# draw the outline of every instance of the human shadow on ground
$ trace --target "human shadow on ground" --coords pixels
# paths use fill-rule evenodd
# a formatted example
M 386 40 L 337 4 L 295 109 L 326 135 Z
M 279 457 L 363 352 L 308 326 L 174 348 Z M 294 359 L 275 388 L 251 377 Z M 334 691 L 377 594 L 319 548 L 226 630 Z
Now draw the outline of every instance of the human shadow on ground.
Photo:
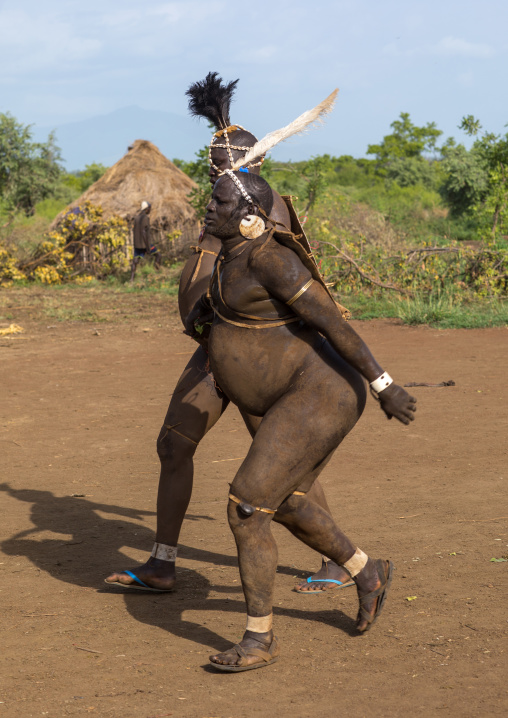
M 130 520 L 142 521 L 147 516 L 156 515 L 153 511 L 132 509 L 112 504 L 94 502 L 87 499 L 68 496 L 59 497 L 46 490 L 13 488 L 5 482 L 0 484 L 0 489 L 16 500 L 31 503 L 30 518 L 33 526 L 1 541 L 0 548 L 6 555 L 25 556 L 35 565 L 59 579 L 79 586 L 94 587 L 100 585 L 101 577 L 109 574 L 113 566 L 123 567 L 126 562 L 134 563 L 120 549 L 127 548 L 148 551 L 153 544 L 154 534 L 151 528 Z M 180 554 L 185 558 L 200 560 L 200 550 L 183 546 Z M 197 514 L 186 514 L 186 520 L 216 520 L 211 517 Z M 98 512 L 115 515 L 123 518 L 102 518 Z M 40 536 L 45 533 L 62 534 L 62 538 Z M 218 563 L 222 561 L 222 556 L 217 554 L 210 557 Z
M 176 636 L 211 648 L 216 651 L 222 651 L 231 645 L 232 640 L 239 641 L 243 632 L 246 610 L 240 585 L 236 586 L 212 584 L 210 580 L 195 570 L 181 567 L 178 571 L 178 589 L 171 593 L 142 595 L 141 591 L 110 588 L 99 589 L 110 594 L 114 591 L 123 594 L 126 607 L 129 613 L 136 621 L 162 629 Z M 353 637 L 359 636 L 355 624 L 355 620 L 338 608 L 319 608 L 314 596 L 313 607 L 299 609 L 280 606 L 274 606 L 273 610 L 274 616 L 321 623 Z M 224 615 L 229 614 L 230 622 L 225 635 L 218 634 L 207 624 L 213 624 L 216 614 L 221 614 L 221 624 L 224 625 Z M 225 596 L 209 596 L 210 592 L 229 595 Z M 191 613 L 194 613 L 198 621 L 192 620 Z M 235 593 L 240 594 L 237 599 L 231 596 Z M 301 601 L 309 600 L 302 596 Z
M 218 650 L 225 648 L 230 642 L 206 626 L 209 617 L 198 623 L 183 617 L 184 612 L 198 611 L 201 615 L 216 612 L 246 615 L 243 599 L 218 598 L 208 596 L 211 590 L 217 593 L 241 593 L 241 586 L 212 585 L 208 579 L 195 570 L 181 567 L 177 569 L 177 591 L 166 594 L 154 594 L 115 587 L 108 588 L 101 583 L 114 566 L 122 569 L 129 560 L 121 550 L 126 547 L 145 551 L 153 544 L 154 536 L 152 529 L 129 520 L 141 520 L 155 512 L 95 502 L 70 496 L 58 497 L 46 490 L 12 488 L 8 483 L 1 483 L 0 489 L 14 499 L 32 504 L 29 516 L 34 526 L 2 541 L 0 546 L 5 555 L 26 557 L 37 567 L 59 580 L 79 586 L 97 588 L 102 592 L 122 594 L 128 611 L 135 620 L 161 628 L 173 634 Z M 324 610 L 290 609 L 275 606 L 274 614 L 324 623 L 351 635 L 355 634 L 354 621 L 338 609 Z M 237 567 L 237 557 L 194 547 L 179 545 L 179 556 L 184 559 L 193 560 L 218 566 Z M 278 573 L 294 576 L 309 574 L 289 566 L 279 566 Z M 40 538 L 40 534 L 45 531 L 64 535 L 71 538 Z M 190 514 L 186 519 L 205 520 L 216 520 L 210 517 Z M 97 512 L 117 515 L 123 518 L 103 518 Z

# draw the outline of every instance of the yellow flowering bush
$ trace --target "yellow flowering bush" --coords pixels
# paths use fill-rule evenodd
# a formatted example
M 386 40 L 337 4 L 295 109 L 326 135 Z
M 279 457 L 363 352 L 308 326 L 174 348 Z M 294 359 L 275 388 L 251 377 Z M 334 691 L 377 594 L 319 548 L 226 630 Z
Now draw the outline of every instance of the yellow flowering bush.
M 36 280 L 44 284 L 56 284 L 60 283 L 62 278 L 56 268 L 51 266 L 40 266 L 35 268 L 31 276 Z
M 16 267 L 17 260 L 7 249 L 0 247 L 0 286 L 6 287 L 11 285 L 13 281 L 17 281 L 26 279 L 26 275 Z
M 127 221 L 117 216 L 104 220 L 102 207 L 87 202 L 83 205 L 72 209 L 64 217 L 57 230 L 50 232 L 36 249 L 31 260 L 23 267 L 28 277 L 44 283 L 51 284 L 62 282 L 71 278 L 81 284 L 91 281 L 95 277 L 100 278 L 128 270 L 130 260 L 126 249 L 129 231 Z
M 74 283 L 80 285 L 85 285 L 89 283 L 94 280 L 94 277 L 90 275 L 79 275 L 74 279 Z

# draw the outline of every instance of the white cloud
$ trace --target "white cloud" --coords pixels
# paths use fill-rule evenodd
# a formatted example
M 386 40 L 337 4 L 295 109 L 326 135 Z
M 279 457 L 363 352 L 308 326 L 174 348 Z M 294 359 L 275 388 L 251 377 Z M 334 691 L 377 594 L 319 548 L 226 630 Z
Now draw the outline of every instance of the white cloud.
M 144 33 L 157 35 L 159 31 L 165 27 L 178 24 L 184 21 L 201 21 L 225 9 L 226 3 L 218 1 L 205 2 L 204 0 L 189 0 L 185 2 L 181 1 L 146 4 L 143 8 L 140 4 L 133 8 L 124 8 L 114 13 L 110 12 L 98 13 L 97 18 L 98 25 L 104 25 L 119 30 L 129 28 Z
M 430 49 L 436 54 L 450 56 L 457 56 L 475 58 L 486 58 L 491 57 L 494 53 L 493 48 L 486 44 L 482 43 L 475 43 L 469 42 L 461 38 L 450 36 L 446 36 L 438 43 Z
M 4 70 L 1 75 L 13 76 L 32 70 L 38 71 L 50 67 L 64 67 L 78 61 L 88 60 L 98 54 L 102 46 L 101 40 L 76 32 L 76 26 L 44 12 L 40 14 L 11 9 L 2 9 L 0 13 L 0 61 Z
M 452 36 L 446 36 L 434 45 L 424 45 L 408 48 L 401 47 L 397 42 L 391 42 L 382 47 L 382 53 L 387 56 L 395 58 L 406 57 L 420 57 L 428 55 L 437 55 L 449 57 L 465 57 L 479 59 L 491 58 L 494 54 L 494 50 L 491 46 L 481 43 L 472 43 L 460 38 Z

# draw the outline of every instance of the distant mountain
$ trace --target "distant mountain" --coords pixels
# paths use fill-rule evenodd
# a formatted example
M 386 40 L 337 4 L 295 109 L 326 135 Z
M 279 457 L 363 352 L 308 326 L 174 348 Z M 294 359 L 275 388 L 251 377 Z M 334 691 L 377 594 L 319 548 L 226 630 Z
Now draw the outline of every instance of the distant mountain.
M 70 171 L 83 169 L 87 165 L 95 162 L 110 166 L 122 157 L 131 143 L 137 139 L 146 139 L 155 144 L 167 158 L 194 159 L 194 153 L 209 141 L 211 134 L 206 122 L 198 122 L 188 117 L 166 112 L 145 110 L 135 106 L 128 106 L 106 115 L 98 116 L 85 120 L 61 125 L 55 128 L 33 126 L 33 133 L 35 141 L 44 141 L 52 130 L 56 131 L 57 144 L 60 148 L 66 169 Z
M 123 156 L 132 142 L 137 139 L 150 140 L 169 159 L 177 158 L 189 161 L 194 159 L 195 152 L 209 142 L 212 134 L 205 120 L 199 121 L 189 117 L 161 111 L 144 110 L 134 105 L 116 110 L 112 113 L 54 127 L 32 127 L 35 141 L 45 141 L 52 130 L 56 132 L 57 144 L 61 149 L 65 167 L 69 171 L 84 169 L 85 165 L 95 162 L 111 166 Z M 338 140 L 339 136 L 331 121 L 317 132 L 312 132 L 293 138 L 274 149 L 272 157 L 278 161 L 303 160 L 313 155 L 327 153 L 341 155 L 345 149 Z M 259 138 L 273 128 L 267 116 L 257 130 Z M 281 126 L 286 120 L 282 119 L 277 126 Z

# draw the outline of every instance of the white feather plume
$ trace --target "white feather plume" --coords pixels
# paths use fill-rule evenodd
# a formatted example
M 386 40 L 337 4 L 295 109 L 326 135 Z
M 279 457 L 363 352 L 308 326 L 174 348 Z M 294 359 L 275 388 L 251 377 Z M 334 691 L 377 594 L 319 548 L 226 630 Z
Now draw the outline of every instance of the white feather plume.
M 324 116 L 332 111 L 338 91 L 336 88 L 329 96 L 314 108 L 305 112 L 288 125 L 278 130 L 269 133 L 250 148 L 244 157 L 236 160 L 232 166 L 232 170 L 235 171 L 247 164 L 256 158 L 261 156 L 278 144 L 292 136 L 303 133 L 312 123 L 321 123 Z

